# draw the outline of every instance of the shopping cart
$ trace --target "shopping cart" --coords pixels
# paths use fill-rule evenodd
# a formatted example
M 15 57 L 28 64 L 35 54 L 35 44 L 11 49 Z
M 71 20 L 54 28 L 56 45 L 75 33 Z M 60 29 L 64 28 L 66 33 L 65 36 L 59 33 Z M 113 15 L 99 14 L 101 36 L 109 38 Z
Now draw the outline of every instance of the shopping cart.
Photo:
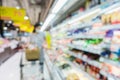
M 40 69 L 42 69 L 40 67 L 39 60 L 30 61 L 26 60 L 25 53 L 24 53 L 21 58 L 20 66 L 21 70 L 20 73 L 21 71 L 21 80 L 43 80 L 43 74 L 42 74 Z

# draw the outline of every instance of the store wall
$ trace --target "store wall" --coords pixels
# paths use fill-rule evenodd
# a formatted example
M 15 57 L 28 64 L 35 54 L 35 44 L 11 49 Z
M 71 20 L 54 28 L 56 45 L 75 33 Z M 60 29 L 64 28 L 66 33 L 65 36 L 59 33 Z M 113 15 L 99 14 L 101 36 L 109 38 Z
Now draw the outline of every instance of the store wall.
M 2 6 L 2 0 L 0 0 L 0 6 Z

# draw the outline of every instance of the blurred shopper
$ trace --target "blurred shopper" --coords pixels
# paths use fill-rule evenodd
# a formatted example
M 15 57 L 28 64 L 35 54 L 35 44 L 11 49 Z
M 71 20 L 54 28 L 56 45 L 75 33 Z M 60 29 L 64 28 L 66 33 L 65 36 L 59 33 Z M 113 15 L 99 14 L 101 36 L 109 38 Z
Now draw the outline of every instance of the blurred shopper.
M 30 37 L 30 42 L 31 42 L 35 45 L 40 49 L 40 56 L 39 58 L 41 70 L 42 74 L 43 72 L 44 68 L 43 70 L 44 64 L 44 57 L 43 44 L 45 40 L 45 36 L 44 32 L 41 32 L 40 30 L 40 26 L 36 25 L 34 30 Z

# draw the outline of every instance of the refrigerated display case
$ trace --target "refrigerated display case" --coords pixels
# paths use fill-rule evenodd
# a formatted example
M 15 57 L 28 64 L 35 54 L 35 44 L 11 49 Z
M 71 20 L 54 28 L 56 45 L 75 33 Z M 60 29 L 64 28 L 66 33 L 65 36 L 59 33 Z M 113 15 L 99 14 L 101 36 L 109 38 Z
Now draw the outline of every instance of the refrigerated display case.
M 120 6 L 120 0 L 115 0 L 117 1 L 112 1 L 105 3 L 99 5 L 84 11 L 80 14 L 77 14 L 68 19 L 67 19 L 50 30 L 52 37 L 52 49 L 48 51 L 47 50 L 46 59 L 46 64 L 47 62 L 51 71 L 50 72 L 55 76 L 55 73 L 52 73 L 55 69 L 56 73 L 56 76 L 58 79 L 65 80 L 75 79 L 80 80 L 119 80 L 120 78 L 120 74 L 119 70 L 120 66 L 120 59 L 119 52 L 120 46 L 119 41 L 120 39 L 118 38 L 119 34 L 120 26 L 119 18 L 120 14 L 120 9 L 119 4 Z M 55 65 L 55 68 L 50 67 Z M 117 39 L 117 46 L 115 43 Z M 57 76 L 58 73 L 58 78 Z M 73 76 L 72 78 L 70 77 Z

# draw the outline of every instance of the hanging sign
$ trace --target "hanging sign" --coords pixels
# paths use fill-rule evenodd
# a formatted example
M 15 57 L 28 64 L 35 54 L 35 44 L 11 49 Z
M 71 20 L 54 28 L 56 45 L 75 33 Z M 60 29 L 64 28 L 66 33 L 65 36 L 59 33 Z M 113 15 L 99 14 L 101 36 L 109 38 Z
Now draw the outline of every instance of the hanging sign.
M 24 21 L 24 16 L 26 16 L 26 13 L 24 9 L 19 9 L 8 7 L 6 7 L 0 6 L 0 19 L 5 20 L 19 21 Z

